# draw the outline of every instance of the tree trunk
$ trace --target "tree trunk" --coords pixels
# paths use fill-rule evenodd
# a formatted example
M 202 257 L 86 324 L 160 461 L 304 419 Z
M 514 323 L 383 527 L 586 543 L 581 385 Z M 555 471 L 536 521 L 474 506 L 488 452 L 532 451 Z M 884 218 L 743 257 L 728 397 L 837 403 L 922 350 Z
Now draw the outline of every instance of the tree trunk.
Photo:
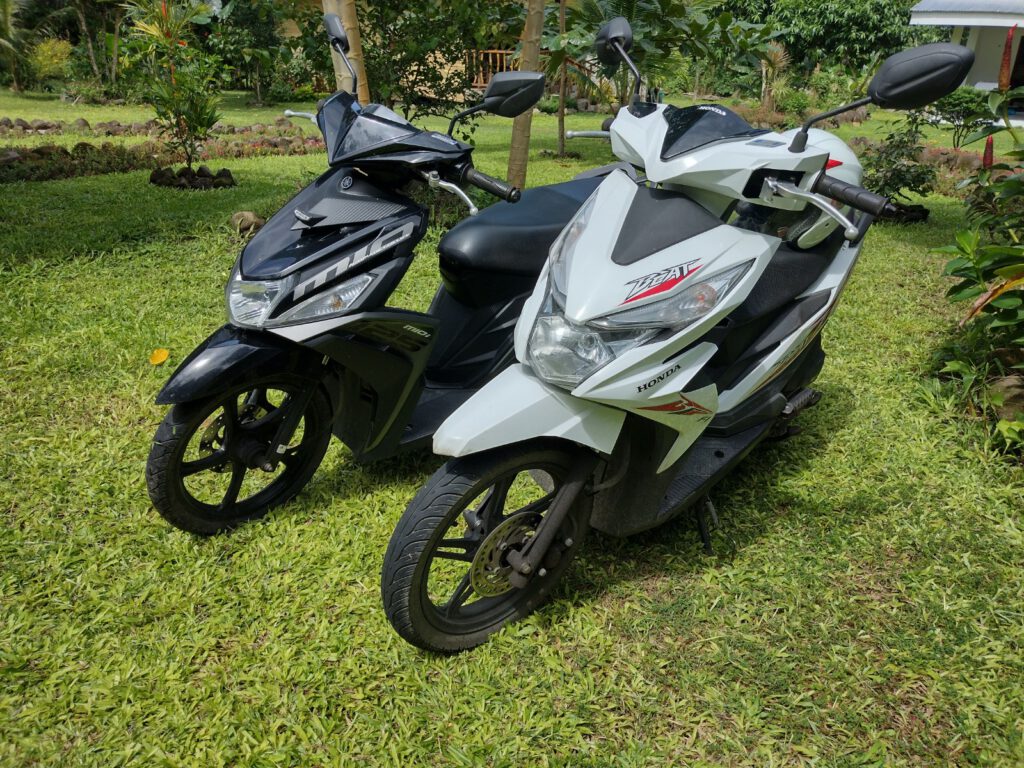
M 350 49 L 347 55 L 358 76 L 357 97 L 362 104 L 370 103 L 369 85 L 366 74 L 355 0 L 322 0 L 323 12 L 336 14 L 341 18 L 348 40 Z M 353 93 L 352 79 L 340 56 L 332 51 L 337 88 Z
M 118 77 L 119 59 L 120 37 L 121 26 L 123 18 L 123 13 L 116 13 L 115 18 L 113 36 L 112 56 L 110 63 L 110 81 L 112 85 L 116 84 Z
M 565 114 L 567 63 L 564 48 L 564 38 L 566 30 L 566 0 L 559 0 L 559 32 L 563 39 L 563 57 L 560 69 L 558 123 L 558 157 L 565 156 Z
M 510 184 L 523 189 L 526 183 L 529 144 L 533 112 L 531 108 L 525 113 L 515 118 L 510 146 L 507 177 Z M 520 60 L 520 71 L 535 71 L 539 69 L 540 51 L 540 41 L 543 25 L 544 0 L 526 0 L 527 4 L 526 20 L 522 40 L 522 50 Z
M 89 60 L 92 70 L 98 81 L 103 82 L 103 77 L 96 58 L 93 43 L 87 22 L 84 10 L 80 4 L 75 4 L 74 8 L 77 16 L 83 40 L 85 41 Z

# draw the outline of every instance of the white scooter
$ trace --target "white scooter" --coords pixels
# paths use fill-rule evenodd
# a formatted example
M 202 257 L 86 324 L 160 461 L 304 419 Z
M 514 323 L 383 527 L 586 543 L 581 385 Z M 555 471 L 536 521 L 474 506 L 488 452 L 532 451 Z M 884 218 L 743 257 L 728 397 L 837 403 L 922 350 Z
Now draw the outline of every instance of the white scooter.
M 425 649 L 448 652 L 474 647 L 507 623 L 529 614 L 550 594 L 590 526 L 617 537 L 645 531 L 695 508 L 706 546 L 710 489 L 763 439 L 787 434 L 793 417 L 821 396 L 810 387 L 825 362 L 819 335 L 851 273 L 872 220 L 893 210 L 888 200 L 859 187 L 862 166 L 843 141 L 811 125 L 866 103 L 903 110 L 920 107 L 956 90 L 974 62 L 971 50 L 950 44 L 933 44 L 899 53 L 885 62 L 870 85 L 868 98 L 814 118 L 798 130 L 778 134 L 754 129 L 725 107 L 709 104 L 683 108 L 638 102 L 620 111 L 610 129 L 611 148 L 625 165 L 604 180 L 551 247 L 549 260 L 515 327 L 515 352 L 520 363 L 502 372 L 449 417 L 434 436 L 435 453 L 452 456 L 410 503 L 392 536 L 383 565 L 382 594 L 388 618 L 405 640 Z M 622 18 L 611 21 L 598 35 L 597 52 L 603 63 L 626 62 L 640 82 L 628 53 L 633 35 Z

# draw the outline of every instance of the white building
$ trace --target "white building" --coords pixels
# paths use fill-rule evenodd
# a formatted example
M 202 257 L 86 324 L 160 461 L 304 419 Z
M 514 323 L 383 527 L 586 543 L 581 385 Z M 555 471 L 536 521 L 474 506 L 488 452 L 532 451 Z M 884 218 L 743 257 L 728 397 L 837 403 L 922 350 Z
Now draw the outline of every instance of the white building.
M 1014 38 L 1012 87 L 1024 86 L 1024 59 L 1021 55 L 1021 38 L 1024 33 L 1024 0 L 921 0 L 911 11 L 911 25 L 952 27 L 952 42 L 962 44 L 974 50 L 976 61 L 966 80 L 966 84 L 985 90 L 994 90 L 997 85 L 1008 30 L 1016 24 L 1018 28 Z

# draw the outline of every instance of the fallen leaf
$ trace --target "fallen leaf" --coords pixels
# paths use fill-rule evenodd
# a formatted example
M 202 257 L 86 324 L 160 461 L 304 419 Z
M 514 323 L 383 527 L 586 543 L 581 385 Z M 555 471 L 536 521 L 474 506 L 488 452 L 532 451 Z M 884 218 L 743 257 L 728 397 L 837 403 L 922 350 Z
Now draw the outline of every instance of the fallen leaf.
M 149 357 L 150 364 L 156 366 L 160 365 L 167 361 L 169 357 L 169 350 L 162 348 L 157 348 L 152 351 Z

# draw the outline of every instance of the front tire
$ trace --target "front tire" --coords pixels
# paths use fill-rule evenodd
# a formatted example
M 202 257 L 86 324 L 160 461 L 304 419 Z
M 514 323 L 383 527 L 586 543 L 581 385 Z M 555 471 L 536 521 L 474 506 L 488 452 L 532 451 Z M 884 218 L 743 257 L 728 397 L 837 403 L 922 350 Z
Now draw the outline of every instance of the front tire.
M 146 467 L 147 486 L 154 507 L 171 525 L 195 534 L 212 535 L 266 515 L 273 508 L 287 502 L 305 486 L 320 465 L 330 441 L 333 418 L 328 398 L 318 385 L 282 376 L 255 382 L 197 402 L 175 405 L 167 414 L 156 433 Z M 289 408 L 305 387 L 316 386 L 288 446 L 272 472 L 260 468 L 266 452 Z
M 478 646 L 497 630 L 530 614 L 549 598 L 589 529 L 590 496 L 579 494 L 545 559 L 544 566 L 522 589 L 508 583 L 509 566 L 504 558 L 506 551 L 519 547 L 532 536 L 580 453 L 557 445 L 536 443 L 504 447 L 451 461 L 438 470 L 408 506 L 392 536 L 385 555 L 382 576 L 382 597 L 387 617 L 397 632 L 408 642 L 429 651 L 451 653 Z

